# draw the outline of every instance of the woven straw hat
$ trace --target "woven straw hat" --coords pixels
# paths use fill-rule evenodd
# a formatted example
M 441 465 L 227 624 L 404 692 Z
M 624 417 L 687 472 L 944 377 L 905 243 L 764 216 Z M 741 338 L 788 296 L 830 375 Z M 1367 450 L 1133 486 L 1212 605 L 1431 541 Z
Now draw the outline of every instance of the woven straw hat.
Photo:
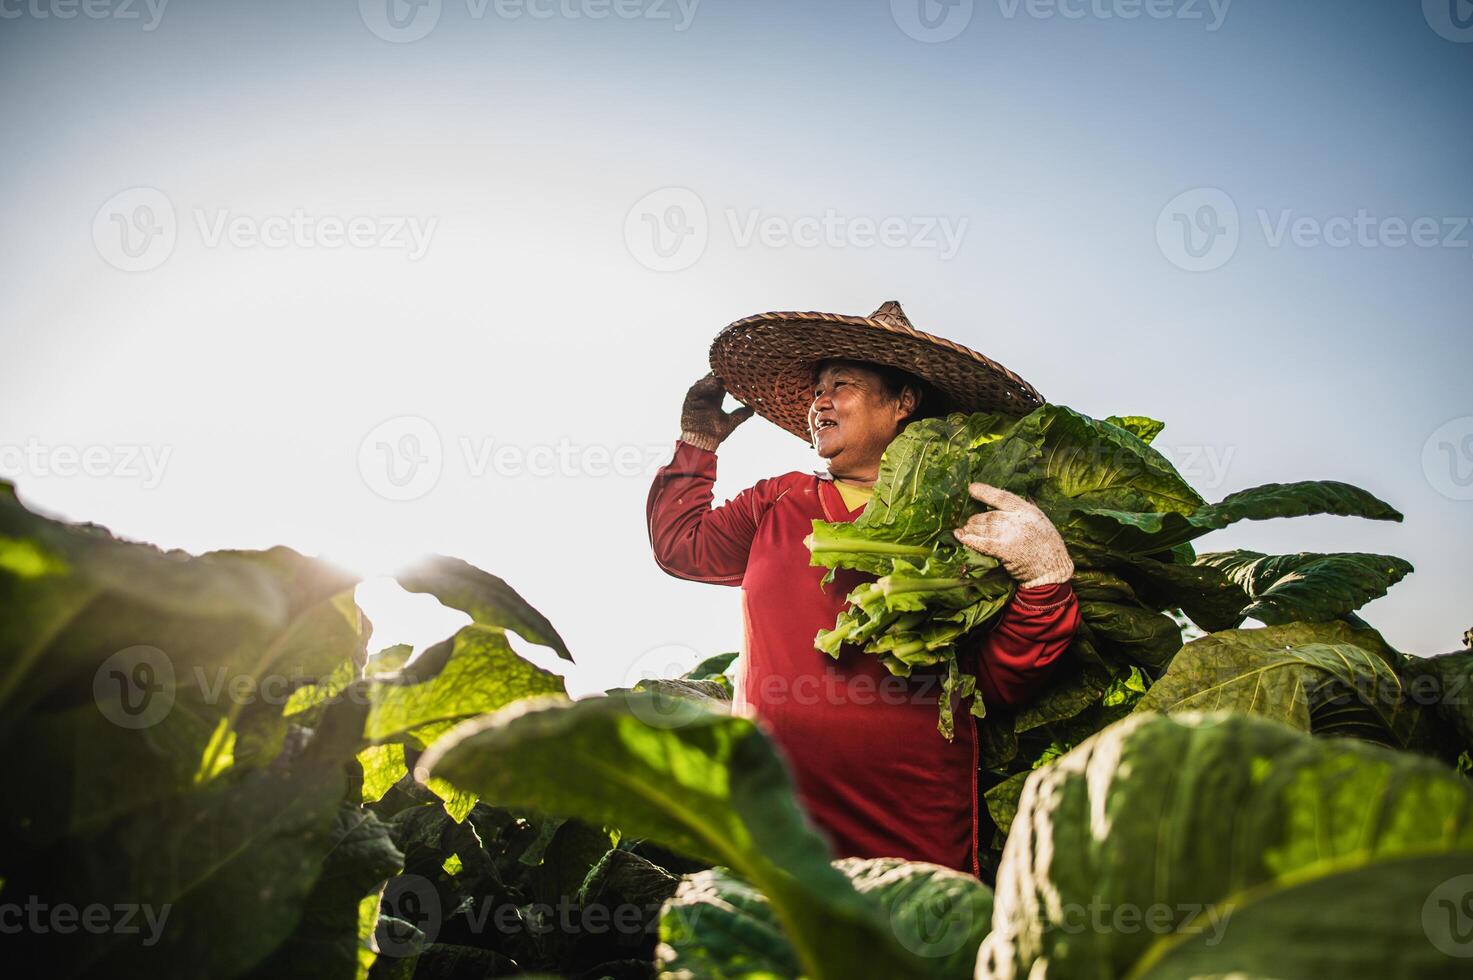
M 742 318 L 721 330 L 710 348 L 711 369 L 738 401 L 808 443 L 808 418 L 816 363 L 827 358 L 844 358 L 887 365 L 906 371 L 930 383 L 946 403 L 939 410 L 968 412 L 993 411 L 1021 417 L 1045 402 L 1031 385 L 996 362 L 961 345 L 914 329 L 898 303 L 890 300 L 869 317 L 812 312 L 772 312 Z

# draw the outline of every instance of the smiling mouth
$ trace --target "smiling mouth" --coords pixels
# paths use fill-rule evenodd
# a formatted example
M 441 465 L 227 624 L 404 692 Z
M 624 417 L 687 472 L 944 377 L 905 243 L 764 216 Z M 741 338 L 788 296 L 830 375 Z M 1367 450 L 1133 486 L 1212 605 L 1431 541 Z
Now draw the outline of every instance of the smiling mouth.
M 817 433 L 837 426 L 837 422 L 831 419 L 820 419 L 815 425 L 813 431 Z

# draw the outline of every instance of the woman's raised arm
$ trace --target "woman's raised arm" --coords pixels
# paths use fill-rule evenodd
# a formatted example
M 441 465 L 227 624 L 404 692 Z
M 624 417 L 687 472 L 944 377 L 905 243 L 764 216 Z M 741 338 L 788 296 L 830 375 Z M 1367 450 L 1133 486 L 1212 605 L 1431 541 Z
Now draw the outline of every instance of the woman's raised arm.
M 747 407 L 728 413 L 721 408 L 725 390 L 720 380 L 707 373 L 688 390 L 681 412 L 681 436 L 672 461 L 658 471 L 647 501 L 647 522 L 653 552 L 659 567 L 673 576 L 706 583 L 740 585 L 744 576 L 749 551 L 765 501 L 765 481 L 745 490 L 727 504 L 712 508 L 713 490 L 716 474 L 716 447 L 739 425 L 753 414 Z

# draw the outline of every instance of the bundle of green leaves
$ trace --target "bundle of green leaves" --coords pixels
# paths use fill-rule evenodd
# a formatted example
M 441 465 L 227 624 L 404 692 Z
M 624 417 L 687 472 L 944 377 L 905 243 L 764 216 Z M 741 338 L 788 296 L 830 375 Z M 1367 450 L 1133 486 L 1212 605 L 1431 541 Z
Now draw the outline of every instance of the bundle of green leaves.
M 1383 593 L 1410 570 L 1410 564 L 1389 556 L 1352 554 L 1267 556 L 1245 551 L 1197 557 L 1190 541 L 1240 520 L 1322 514 L 1401 520 L 1399 512 L 1362 489 L 1330 480 L 1266 485 L 1234 493 L 1214 505 L 1206 502 L 1151 443 L 1164 425 L 1146 417 L 1121 415 L 1099 420 L 1051 403 L 1019 419 L 987 412 L 913 422 L 885 451 L 871 503 L 854 523 L 816 522 L 808 541 L 813 564 L 831 569 L 853 569 L 876 576 L 853 590 L 833 629 L 819 632 L 814 645 L 836 659 L 847 644 L 881 657 L 892 673 L 908 677 L 917 666 L 944 670 L 938 729 L 953 738 L 955 705 L 970 699 L 972 714 L 987 718 L 973 675 L 962 669 L 960 655 L 1012 598 L 1014 584 L 996 560 L 961 546 L 951 532 L 985 507 L 970 496 L 967 484 L 983 481 L 1034 501 L 1058 528 L 1077 567 L 1073 583 L 1084 621 L 1067 656 L 1040 697 L 1019 713 L 995 713 L 984 726 L 985 763 L 1005 774 L 1021 753 L 1032 762 L 1056 755 L 1127 711 L 1183 645 L 1183 628 L 1192 624 L 1206 632 L 1232 629 L 1250 615 L 1266 623 L 1335 620 Z M 1018 740 L 1032 731 L 1040 734 L 1028 746 Z

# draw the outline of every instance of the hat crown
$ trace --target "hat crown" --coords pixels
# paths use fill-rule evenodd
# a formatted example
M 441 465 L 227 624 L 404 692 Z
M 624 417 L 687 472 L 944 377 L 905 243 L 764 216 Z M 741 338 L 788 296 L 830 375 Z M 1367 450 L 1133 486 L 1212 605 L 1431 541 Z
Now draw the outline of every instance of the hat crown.
M 869 317 L 888 326 L 908 331 L 916 330 L 911 323 L 898 302 L 893 300 L 886 302 Z

